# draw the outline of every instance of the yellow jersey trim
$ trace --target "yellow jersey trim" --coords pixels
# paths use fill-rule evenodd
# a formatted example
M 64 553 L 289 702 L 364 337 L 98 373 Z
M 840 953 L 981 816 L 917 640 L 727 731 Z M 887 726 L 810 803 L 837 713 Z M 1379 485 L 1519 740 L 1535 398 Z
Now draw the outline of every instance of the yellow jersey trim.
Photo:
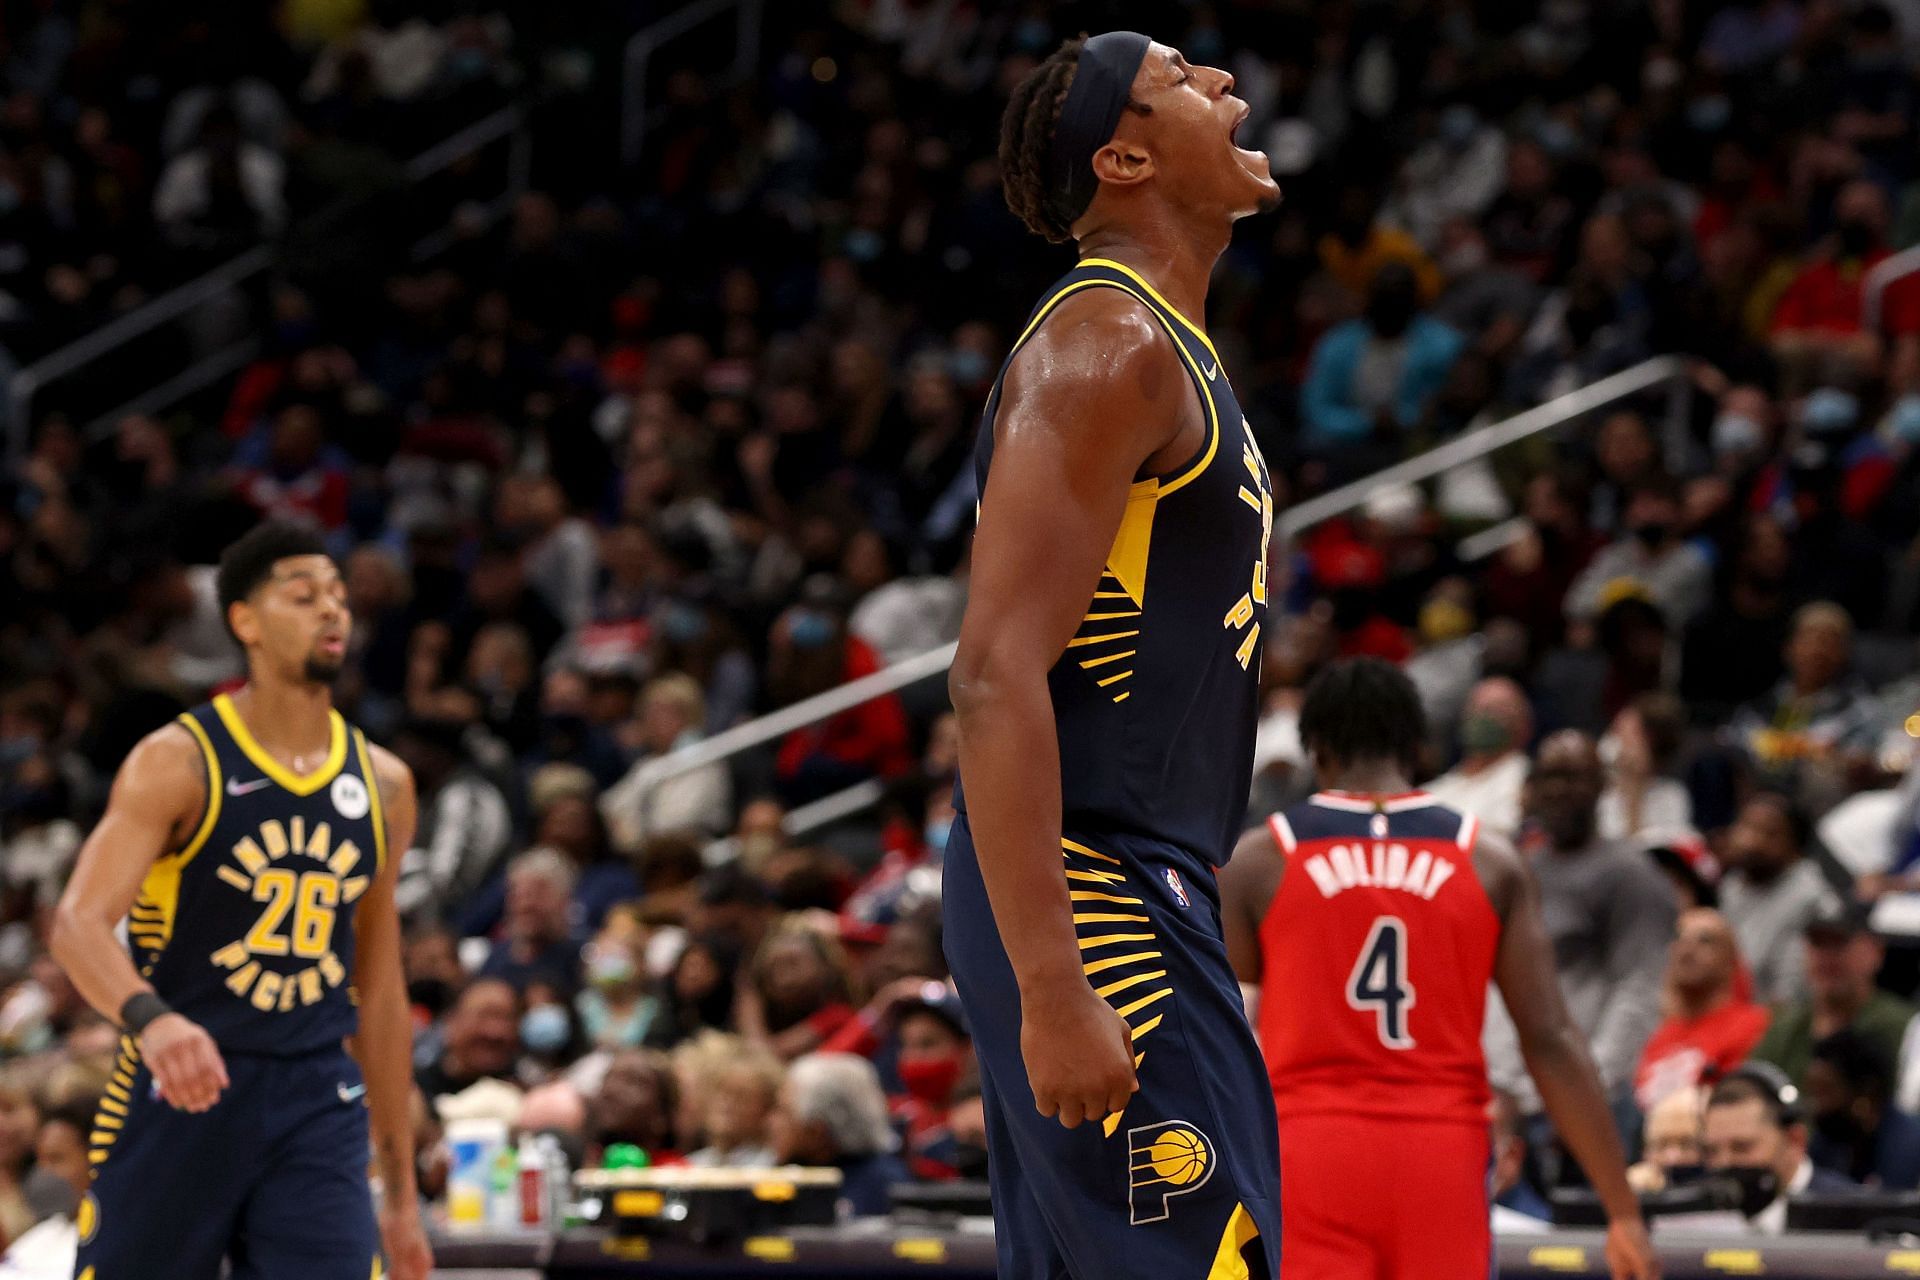
M 177 863 L 182 867 L 193 859 L 208 840 L 219 819 L 222 803 L 223 777 L 214 745 L 199 721 L 190 714 L 184 714 L 177 718 L 192 734 L 198 743 L 203 755 L 208 777 L 208 794 L 202 821 L 191 838 L 177 855 Z
M 376 871 L 384 869 L 387 858 L 387 831 L 384 824 L 382 803 L 377 779 L 372 767 L 364 732 L 357 729 L 353 733 L 357 756 L 369 796 L 370 812 L 375 835 L 376 857 Z
M 336 710 L 329 710 L 331 739 L 328 757 L 315 771 L 304 775 L 296 774 L 276 760 L 256 741 L 227 694 L 221 694 L 213 700 L 213 705 L 223 724 L 244 755 L 268 777 L 287 790 L 298 796 L 312 795 L 331 782 L 340 772 L 346 761 L 348 736 L 344 720 Z
M 1237 1202 L 1220 1239 L 1213 1262 L 1207 1274 L 1207 1280 L 1248 1280 L 1249 1269 L 1243 1252 L 1246 1246 L 1260 1236 L 1259 1226 L 1242 1203 Z
M 1173 316 L 1219 361 L 1219 355 L 1207 334 L 1197 325 L 1172 305 L 1149 283 L 1135 270 L 1115 260 L 1103 258 L 1084 258 L 1079 261 L 1081 266 L 1097 266 L 1116 271 L 1127 277 L 1147 293 L 1151 299 Z

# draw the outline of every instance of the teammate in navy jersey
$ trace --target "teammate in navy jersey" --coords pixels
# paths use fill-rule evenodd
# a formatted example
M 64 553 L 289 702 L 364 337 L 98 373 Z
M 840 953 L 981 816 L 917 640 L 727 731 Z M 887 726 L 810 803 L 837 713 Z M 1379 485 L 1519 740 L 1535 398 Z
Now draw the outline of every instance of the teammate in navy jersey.
M 85 842 L 56 916 L 51 946 L 83 997 L 123 1028 L 120 1055 L 89 1138 L 93 1180 L 78 1212 L 80 1280 L 214 1280 L 228 1261 L 233 1279 L 380 1280 L 382 1234 L 393 1277 L 424 1280 L 432 1264 L 417 1205 L 409 1108 L 411 1033 L 393 894 L 396 868 L 414 833 L 415 795 L 410 771 L 333 711 L 330 684 L 340 673 L 351 622 L 342 578 L 317 535 L 296 526 L 262 524 L 223 554 L 217 584 L 228 627 L 247 653 L 249 682 L 146 736 L 118 771 L 106 813 Z M 381 1182 L 378 1208 L 368 1181 L 370 1164 Z
M 1113 32 L 1064 45 L 1015 90 L 1003 120 L 1001 158 L 1007 202 L 1039 235 L 1077 242 L 1080 262 L 1041 299 L 1014 345 L 987 403 L 974 454 L 981 499 L 970 596 L 950 683 L 960 729 L 960 781 L 945 862 L 946 945 L 981 1064 L 1002 1280 L 1273 1276 L 1278 1264 L 1278 1173 L 1271 1098 L 1220 936 L 1213 870 L 1230 852 L 1248 797 L 1273 505 L 1269 474 L 1203 323 L 1208 278 L 1238 219 L 1278 201 L 1266 158 L 1233 142 L 1249 109 L 1231 94 L 1233 78 L 1133 32 Z
M 1283 1242 L 1288 1280 L 1484 1280 L 1490 1264 L 1488 1083 L 1481 1039 L 1488 983 L 1497 983 L 1519 1030 L 1526 1059 L 1553 1123 L 1587 1172 L 1611 1217 L 1605 1255 L 1614 1280 L 1657 1280 L 1659 1268 L 1626 1175 L 1621 1145 L 1584 1037 L 1564 1007 L 1531 873 L 1509 843 L 1409 784 L 1425 733 L 1419 694 L 1401 670 L 1376 658 L 1335 663 L 1309 684 L 1299 728 L 1323 791 L 1246 834 L 1220 878 L 1226 941 L 1242 981 L 1259 989 L 1257 1020 L 1276 1104 L 1283 1161 Z

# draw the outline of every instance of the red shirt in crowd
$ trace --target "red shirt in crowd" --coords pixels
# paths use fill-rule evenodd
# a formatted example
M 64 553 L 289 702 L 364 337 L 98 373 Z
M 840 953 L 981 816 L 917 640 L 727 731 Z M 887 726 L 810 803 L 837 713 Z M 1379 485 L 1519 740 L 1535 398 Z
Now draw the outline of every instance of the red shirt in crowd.
M 1771 1016 L 1765 1007 L 1737 998 L 1697 1018 L 1668 1017 L 1655 1031 L 1645 1047 L 1635 1078 L 1636 1098 L 1644 1111 L 1675 1090 L 1699 1084 L 1707 1075 L 1728 1072 L 1747 1059 L 1767 1028 Z

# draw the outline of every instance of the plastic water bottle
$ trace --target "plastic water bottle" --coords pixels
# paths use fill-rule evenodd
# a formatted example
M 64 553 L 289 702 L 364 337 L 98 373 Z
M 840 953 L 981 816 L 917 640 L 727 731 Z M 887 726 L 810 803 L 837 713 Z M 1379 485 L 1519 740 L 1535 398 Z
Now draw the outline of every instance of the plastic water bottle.
M 570 1215 L 571 1201 L 571 1174 L 565 1152 L 558 1139 L 552 1134 L 541 1134 L 536 1145 L 546 1174 L 547 1210 L 546 1225 L 550 1228 L 558 1228 L 566 1223 Z
M 487 1221 L 489 1227 L 496 1229 L 511 1229 L 519 1225 L 520 1213 L 518 1182 L 518 1157 L 512 1145 L 503 1145 L 496 1156 L 491 1173 Z

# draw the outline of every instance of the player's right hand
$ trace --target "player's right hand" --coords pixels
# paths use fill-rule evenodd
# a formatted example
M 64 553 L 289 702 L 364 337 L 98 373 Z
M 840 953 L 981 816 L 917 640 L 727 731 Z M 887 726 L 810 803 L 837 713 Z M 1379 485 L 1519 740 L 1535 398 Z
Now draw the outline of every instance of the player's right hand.
M 212 1108 L 230 1082 L 222 1057 L 212 1037 L 198 1025 L 179 1013 L 168 1013 L 154 1019 L 138 1039 L 142 1057 L 152 1073 L 162 1099 L 179 1110 L 200 1114 Z
M 1612 1280 L 1660 1280 L 1661 1267 L 1643 1220 L 1637 1216 L 1610 1221 L 1606 1237 L 1605 1254 Z
M 1050 987 L 1022 993 L 1021 1048 L 1037 1110 L 1043 1115 L 1056 1116 L 1066 1128 L 1122 1111 L 1138 1088 L 1130 1025 L 1078 975 Z

